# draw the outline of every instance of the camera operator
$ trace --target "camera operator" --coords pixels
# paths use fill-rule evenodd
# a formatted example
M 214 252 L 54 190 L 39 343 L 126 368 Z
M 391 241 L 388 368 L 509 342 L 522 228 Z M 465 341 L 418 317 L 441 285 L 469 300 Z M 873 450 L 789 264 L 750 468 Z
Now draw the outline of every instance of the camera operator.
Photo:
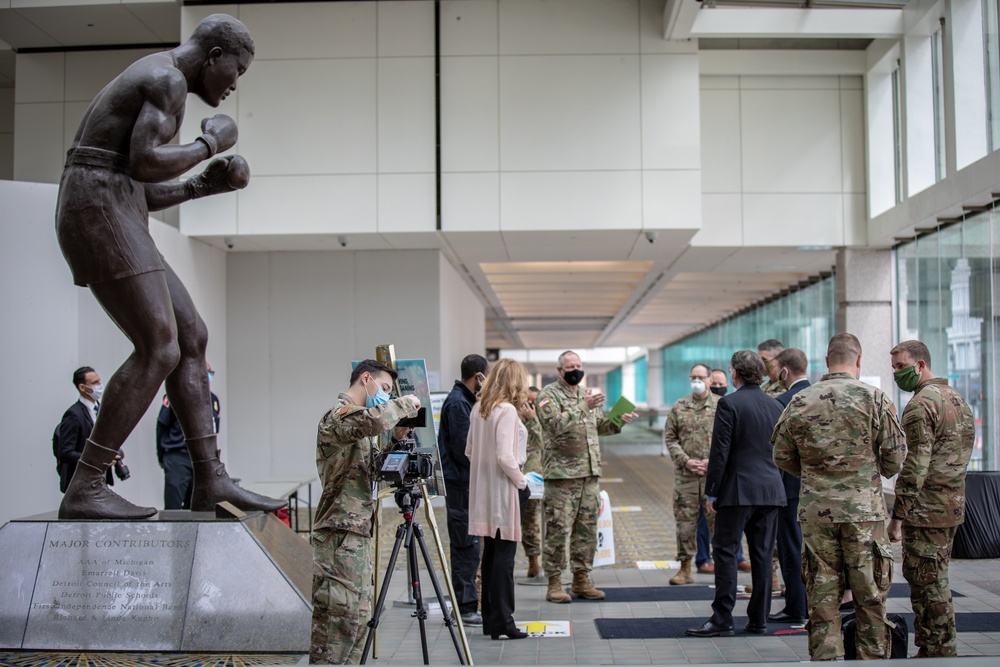
M 359 363 L 350 376 L 350 388 L 338 396 L 337 404 L 320 420 L 317 438 L 317 468 L 323 488 L 312 535 L 314 561 L 312 598 L 313 608 L 310 660 L 311 664 L 357 664 L 360 660 L 368 629 L 367 624 L 372 612 L 373 541 L 375 480 L 385 454 L 380 448 L 379 437 L 402 419 L 416 416 L 421 404 L 415 395 L 389 399 L 397 372 L 377 361 L 369 359 Z M 409 428 L 394 428 L 393 442 L 407 439 Z

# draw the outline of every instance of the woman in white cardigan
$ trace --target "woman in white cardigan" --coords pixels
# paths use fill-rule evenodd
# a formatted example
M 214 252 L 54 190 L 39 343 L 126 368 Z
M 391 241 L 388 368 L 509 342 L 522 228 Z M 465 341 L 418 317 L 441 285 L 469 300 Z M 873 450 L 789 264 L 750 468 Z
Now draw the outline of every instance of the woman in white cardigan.
M 508 359 L 502 359 L 491 369 L 472 412 L 465 454 L 470 459 L 469 506 L 469 534 L 484 536 L 482 563 L 482 600 L 483 632 L 495 640 L 505 635 L 509 639 L 520 639 L 528 636 L 516 627 L 513 619 L 514 605 L 513 570 L 517 544 L 521 540 L 519 491 L 526 490 L 527 482 L 520 468 L 526 460 L 527 432 L 517 413 L 527 400 L 528 375 L 521 363 Z

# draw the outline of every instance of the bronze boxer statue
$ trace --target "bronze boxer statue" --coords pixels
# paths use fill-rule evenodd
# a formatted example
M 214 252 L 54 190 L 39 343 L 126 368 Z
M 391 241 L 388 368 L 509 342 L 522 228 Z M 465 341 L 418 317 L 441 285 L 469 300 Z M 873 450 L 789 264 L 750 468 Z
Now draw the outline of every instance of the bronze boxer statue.
M 208 331 L 183 284 L 157 250 L 148 230 L 148 214 L 193 199 L 246 187 L 250 170 L 241 156 L 214 158 L 202 173 L 185 181 L 174 180 L 202 161 L 234 146 L 239 135 L 234 120 L 222 114 L 201 121 L 202 135 L 191 144 L 170 144 L 180 129 L 188 93 L 193 93 L 215 108 L 236 88 L 237 80 L 252 63 L 255 47 L 246 26 L 228 15 L 215 14 L 200 22 L 190 39 L 173 50 L 147 56 L 132 64 L 97 95 L 85 114 L 68 154 L 60 185 L 56 215 L 57 238 L 77 285 L 88 286 L 102 307 L 134 345 L 134 351 L 108 382 L 97 420 L 60 507 L 60 519 L 135 519 L 153 516 L 157 509 L 136 506 L 109 490 L 103 474 L 164 383 L 183 430 L 194 470 L 193 511 L 212 510 L 217 502 L 228 501 L 244 510 L 277 510 L 285 503 L 244 490 L 230 479 L 218 455 L 205 359 Z

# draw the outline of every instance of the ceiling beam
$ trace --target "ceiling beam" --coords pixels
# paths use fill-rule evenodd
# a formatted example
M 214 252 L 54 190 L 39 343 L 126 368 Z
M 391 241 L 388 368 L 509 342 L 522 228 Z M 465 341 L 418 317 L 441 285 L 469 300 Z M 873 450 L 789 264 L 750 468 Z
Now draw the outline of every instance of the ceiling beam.
M 757 7 L 744 8 L 724 7 L 714 7 L 697 12 L 690 34 L 693 38 L 775 38 L 786 37 L 809 38 L 888 38 L 901 36 L 904 31 L 903 11 L 895 9 L 836 9 L 832 8 L 814 9 L 800 9 Z
M 686 41 L 691 39 L 691 31 L 701 5 L 695 0 L 666 0 L 664 8 L 664 38 L 668 41 Z

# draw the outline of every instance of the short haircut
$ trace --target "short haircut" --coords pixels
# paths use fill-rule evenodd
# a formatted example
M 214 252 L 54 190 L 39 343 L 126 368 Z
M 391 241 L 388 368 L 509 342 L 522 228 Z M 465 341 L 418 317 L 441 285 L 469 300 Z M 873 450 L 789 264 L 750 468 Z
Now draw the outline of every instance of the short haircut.
M 925 344 L 918 340 L 909 340 L 900 343 L 891 349 L 890 354 L 895 355 L 901 353 L 906 353 L 914 362 L 919 361 L 923 361 L 929 369 L 931 366 L 931 356 L 928 348 Z
M 711 370 L 711 373 L 717 373 L 715 372 L 721 373 L 726 376 L 728 376 L 727 372 L 724 370 L 719 368 L 715 368 Z
M 758 353 L 764 351 L 771 352 L 774 356 L 784 350 L 783 344 L 779 341 L 775 339 L 769 339 L 758 344 L 757 349 Z
M 740 350 L 733 354 L 731 360 L 731 366 L 736 375 L 740 380 L 742 384 L 760 385 L 762 378 L 766 373 L 766 370 L 763 361 L 758 354 L 750 350 Z
M 388 373 L 394 382 L 398 379 L 398 373 L 388 366 L 374 359 L 367 359 L 360 362 L 353 370 L 350 377 L 350 385 L 354 385 L 363 373 L 368 372 L 373 376 L 382 373 Z
M 567 350 L 559 355 L 558 360 L 558 367 L 561 368 L 563 367 L 564 358 L 569 355 L 573 355 L 579 357 L 577 353 L 571 350 Z
M 827 361 L 828 365 L 836 365 L 852 363 L 862 354 L 862 348 L 859 339 L 852 334 L 844 332 L 834 335 L 829 342 L 827 352 Z
M 690 372 L 693 372 L 695 369 L 700 367 L 705 369 L 706 374 L 710 376 L 711 375 L 711 371 L 710 367 L 706 364 L 702 363 L 696 363 L 691 367 Z
M 529 386 L 528 391 L 531 393 L 539 393 L 540 389 L 538 387 L 531 385 L 533 386 Z
M 89 373 L 96 372 L 94 368 L 87 366 L 83 366 L 74 371 L 72 378 L 74 387 L 77 387 L 82 384 L 86 384 L 86 375 Z
M 788 369 L 793 376 L 800 376 L 806 374 L 808 367 L 808 361 L 806 355 L 802 350 L 795 348 L 788 348 L 779 353 L 774 360 L 778 367 L 784 367 Z
M 484 356 L 476 354 L 469 354 L 461 361 L 461 379 L 464 381 L 473 377 L 478 373 L 486 374 L 488 370 L 488 363 Z
M 194 30 L 191 39 L 203 45 L 207 51 L 216 46 L 221 47 L 225 53 L 238 54 L 241 49 L 247 51 L 251 56 L 255 54 L 255 46 L 249 31 L 242 22 L 229 15 L 220 13 L 211 15 L 202 20 Z

